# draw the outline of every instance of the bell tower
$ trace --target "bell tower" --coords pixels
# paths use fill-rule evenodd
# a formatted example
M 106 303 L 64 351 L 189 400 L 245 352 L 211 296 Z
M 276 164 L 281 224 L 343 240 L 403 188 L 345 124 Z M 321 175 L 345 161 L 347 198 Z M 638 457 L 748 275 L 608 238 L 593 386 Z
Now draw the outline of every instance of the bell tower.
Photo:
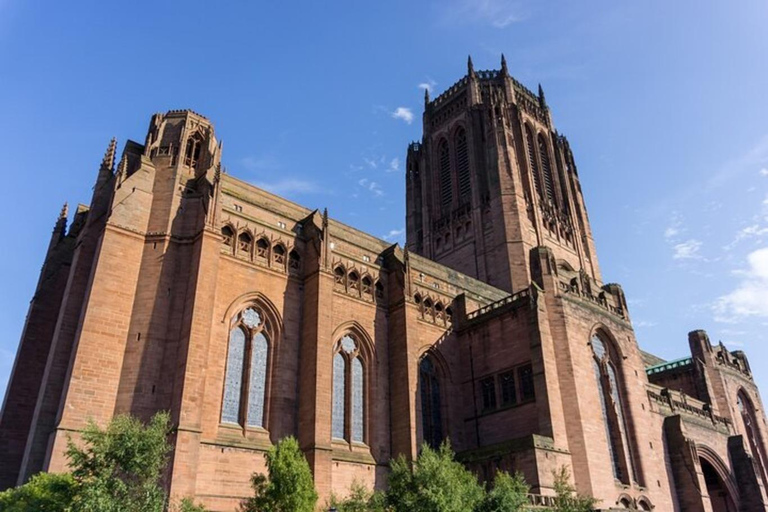
M 503 54 L 500 70 L 476 71 L 469 57 L 466 75 L 433 100 L 425 94 L 422 141 L 409 144 L 406 167 L 406 210 L 407 246 L 412 251 L 512 293 L 529 286 L 531 279 L 530 249 L 540 246 L 549 246 L 557 260 L 602 284 L 594 244 L 573 156 L 567 139 L 556 131 L 541 85 L 537 95 L 510 76 Z

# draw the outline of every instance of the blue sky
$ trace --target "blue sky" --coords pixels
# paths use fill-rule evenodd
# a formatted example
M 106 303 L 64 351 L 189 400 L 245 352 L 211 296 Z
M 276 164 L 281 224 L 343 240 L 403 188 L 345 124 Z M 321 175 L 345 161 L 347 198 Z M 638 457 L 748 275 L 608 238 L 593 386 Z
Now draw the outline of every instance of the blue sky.
M 746 351 L 759 384 L 768 389 L 768 104 L 768 39 L 765 34 L 768 4 L 758 0 L 733 2 L 649 1 L 542 2 L 499 0 L 466 0 L 363 2 L 224 2 L 220 8 L 209 2 L 31 2 L 0 0 L 0 147 L 6 194 L 0 204 L 0 227 L 7 240 L 0 256 L 0 396 L 4 390 L 54 221 L 64 201 L 88 203 L 98 164 L 110 138 L 143 140 L 151 113 L 189 107 L 211 118 L 223 143 L 227 171 L 311 207 L 327 207 L 334 217 L 375 235 L 402 242 L 404 223 L 404 160 L 408 141 L 420 139 L 423 86 L 440 93 L 466 73 L 466 54 L 472 54 L 476 69 L 497 68 L 503 51 L 513 75 L 532 89 L 542 82 L 558 130 L 568 135 L 576 156 L 605 280 L 623 283 L 641 347 L 668 359 L 688 355 L 687 331 L 705 328 L 712 339 Z

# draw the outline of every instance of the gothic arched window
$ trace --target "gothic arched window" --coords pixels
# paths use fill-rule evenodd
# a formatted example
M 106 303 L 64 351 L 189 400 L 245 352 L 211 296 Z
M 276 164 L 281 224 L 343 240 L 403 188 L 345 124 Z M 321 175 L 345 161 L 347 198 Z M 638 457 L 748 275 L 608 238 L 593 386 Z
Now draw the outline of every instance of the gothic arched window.
M 362 280 L 362 294 L 365 298 L 369 299 L 373 299 L 373 283 L 372 279 L 368 276 L 364 276 Z
M 471 181 L 468 146 L 466 130 L 461 128 L 456 132 L 455 139 L 455 144 L 457 171 L 460 198 L 462 203 L 471 200 Z
M 534 185 L 537 194 L 541 199 L 542 195 L 541 177 L 539 173 L 539 169 L 536 156 L 532 131 L 530 127 L 526 124 L 525 128 L 526 146 L 529 163 Z
M 238 237 L 238 255 L 245 257 L 250 258 L 251 254 L 252 244 L 252 240 L 251 236 L 247 233 L 243 232 Z
M 273 253 L 273 261 L 274 265 L 281 268 L 285 269 L 286 257 L 286 251 L 284 246 L 278 243 L 274 246 L 272 251 Z
M 745 431 L 745 436 L 747 439 L 753 458 L 756 462 L 764 485 L 768 485 L 768 476 L 765 469 L 766 455 L 761 436 L 758 427 L 757 418 L 753 403 L 743 390 L 739 390 L 737 397 L 737 406 L 741 416 Z
M 419 376 L 418 383 L 421 402 L 422 437 L 424 442 L 432 448 L 437 448 L 444 441 L 441 403 L 440 384 L 435 365 L 431 357 L 427 355 L 421 361 L 419 365 Z
M 539 154 L 543 173 L 544 183 L 544 188 L 547 198 L 550 203 L 555 203 L 554 181 L 550 162 L 548 146 L 546 139 L 539 133 L 538 142 Z
M 269 242 L 266 238 L 262 237 L 257 240 L 256 245 L 256 258 L 264 262 L 268 261 L 269 255 L 269 250 L 270 246 Z
M 629 463 L 633 464 L 624 416 L 624 408 L 620 388 L 620 383 L 615 366 L 617 358 L 610 343 L 599 334 L 595 334 L 591 341 L 593 356 L 592 362 L 600 401 L 602 416 L 609 453 L 611 460 L 614 477 L 625 484 L 629 484 L 631 476 Z
M 337 440 L 359 443 L 365 443 L 365 387 L 364 364 L 358 341 L 352 334 L 346 334 L 338 341 L 333 360 L 332 437 Z
M 443 139 L 438 144 L 439 178 L 440 202 L 442 210 L 446 211 L 450 210 L 453 201 L 452 180 L 450 161 L 449 149 L 447 140 Z
M 237 424 L 249 427 L 265 427 L 265 411 L 267 367 L 270 349 L 269 327 L 262 312 L 255 306 L 249 306 L 234 317 L 231 324 L 229 339 L 221 417 L 223 423 Z
M 289 256 L 289 270 L 292 272 L 299 273 L 301 269 L 301 258 L 298 252 L 295 249 L 290 251 Z
M 199 160 L 203 143 L 203 139 L 200 133 L 197 132 L 188 138 L 185 150 L 185 165 L 191 167 L 195 167 Z
M 233 229 L 229 226 L 224 226 L 221 231 L 223 239 L 223 244 L 227 247 L 229 252 L 232 252 L 234 249 L 234 242 L 235 234 Z

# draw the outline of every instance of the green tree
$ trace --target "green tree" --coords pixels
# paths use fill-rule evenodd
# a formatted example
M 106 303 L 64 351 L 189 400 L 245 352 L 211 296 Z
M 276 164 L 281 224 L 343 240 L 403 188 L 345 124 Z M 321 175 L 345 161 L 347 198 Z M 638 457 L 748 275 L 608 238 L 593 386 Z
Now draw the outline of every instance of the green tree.
M 26 484 L 0 492 L 0 510 L 7 512 L 62 512 L 68 509 L 71 505 L 77 489 L 77 485 L 71 474 L 37 473 Z
M 244 500 L 241 504 L 241 512 L 313 512 L 318 498 L 309 466 L 295 438 L 288 437 L 281 440 L 266 453 L 266 463 L 269 477 L 262 474 L 253 474 L 251 481 L 254 492 L 254 497 Z
M 562 466 L 560 469 L 554 472 L 555 481 L 554 482 L 554 487 L 556 495 L 555 500 L 555 512 L 590 512 L 594 510 L 597 500 L 590 496 L 577 493 L 575 489 L 570 483 L 570 472 L 566 466 Z
M 528 503 L 528 496 L 529 488 L 520 472 L 512 476 L 505 472 L 501 471 L 496 473 L 494 480 L 493 488 L 487 492 L 483 500 L 477 508 L 477 512 L 515 512 L 522 511 Z
M 397 512 L 464 512 L 474 510 L 483 499 L 484 493 L 475 476 L 460 463 L 454 460 L 454 455 L 447 441 L 442 444 L 438 450 L 434 450 L 425 444 L 415 462 L 409 463 L 402 455 L 391 462 L 391 471 L 389 477 L 389 489 L 387 493 L 387 504 Z
M 350 487 L 350 491 L 347 497 L 343 499 L 339 499 L 332 495 L 329 503 L 326 509 L 330 508 L 334 508 L 339 512 L 385 512 L 385 502 L 386 498 L 384 494 L 380 492 L 372 492 L 359 482 L 354 481 Z
M 170 431 L 169 413 L 163 412 L 154 415 L 145 427 L 138 419 L 128 416 L 116 416 L 104 430 L 91 421 L 82 433 L 80 446 L 70 439 L 66 453 L 74 479 L 78 484 L 78 491 L 73 501 L 72 512 L 162 512 L 167 500 L 165 491 L 160 484 L 161 474 L 166 464 L 166 457 L 170 449 L 167 437 Z

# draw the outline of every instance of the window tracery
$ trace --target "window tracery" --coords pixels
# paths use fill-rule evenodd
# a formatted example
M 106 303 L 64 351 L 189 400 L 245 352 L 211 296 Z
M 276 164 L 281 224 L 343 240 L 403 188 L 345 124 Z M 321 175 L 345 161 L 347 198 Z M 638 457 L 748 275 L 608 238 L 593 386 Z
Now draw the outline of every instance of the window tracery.
M 185 158 L 184 162 L 186 166 L 194 168 L 196 167 L 200 158 L 203 141 L 203 136 L 198 132 L 196 132 L 188 138 L 185 150 Z
M 547 141 L 543 135 L 539 134 L 538 139 L 539 154 L 543 173 L 544 187 L 548 201 L 553 204 L 555 203 L 554 180 L 549 157 L 549 153 Z
M 270 334 L 268 322 L 257 306 L 251 305 L 241 311 L 232 319 L 229 337 L 222 404 L 221 419 L 222 423 L 237 424 L 243 426 L 265 428 L 265 411 L 267 371 L 270 348 Z
M 469 155 L 466 130 L 460 127 L 455 136 L 456 160 L 460 199 L 462 203 L 467 202 L 471 199 L 471 181 L 469 161 Z
M 535 190 L 539 198 L 543 198 L 541 181 L 534 143 L 533 134 L 530 126 L 526 124 L 525 127 L 525 131 L 527 155 L 533 180 Z
M 284 268 L 286 263 L 286 251 L 283 245 L 278 243 L 274 246 L 272 251 L 273 255 L 273 263 L 280 268 Z
M 363 358 L 357 338 L 349 332 L 339 340 L 333 358 L 333 386 L 332 409 L 332 437 L 336 440 L 358 443 L 365 443 L 365 368 Z
M 419 367 L 419 379 L 418 383 L 421 402 L 421 413 L 422 433 L 423 441 L 433 448 L 437 448 L 444 441 L 441 401 L 441 393 L 440 384 L 435 365 L 430 355 L 426 355 L 420 362 Z
M 453 201 L 452 180 L 449 149 L 447 140 L 441 139 L 438 145 L 439 177 L 440 201 L 441 206 L 444 211 L 450 210 Z
M 244 232 L 238 236 L 238 255 L 245 257 L 250 258 L 251 254 L 252 246 L 252 238 L 248 233 Z
M 228 252 L 234 252 L 234 240 L 235 234 L 233 230 L 230 226 L 224 225 L 221 231 L 223 238 L 223 244 L 228 250 Z
M 301 258 L 298 252 L 295 249 L 290 251 L 289 256 L 289 270 L 295 273 L 299 273 L 301 269 Z
M 257 240 L 256 247 L 256 257 L 260 260 L 264 261 L 268 261 L 269 255 L 269 251 L 270 245 L 268 241 L 265 237 L 261 237 Z

